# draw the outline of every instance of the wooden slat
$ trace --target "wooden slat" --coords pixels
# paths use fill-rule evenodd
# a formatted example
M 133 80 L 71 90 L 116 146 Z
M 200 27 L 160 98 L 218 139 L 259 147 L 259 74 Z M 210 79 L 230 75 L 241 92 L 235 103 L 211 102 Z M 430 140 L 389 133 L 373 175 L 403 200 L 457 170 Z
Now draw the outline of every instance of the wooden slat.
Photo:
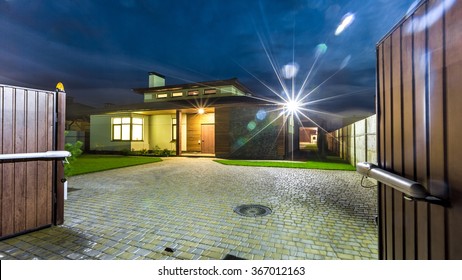
M 384 106 L 383 96 L 384 98 L 383 87 L 383 69 L 384 65 L 383 56 L 383 43 L 377 47 L 377 88 L 377 120 L 379 127 L 377 131 L 377 140 L 378 144 L 377 149 L 378 154 L 377 157 L 379 166 L 384 166 L 384 145 L 382 145 L 384 138 L 384 124 L 383 120 Z M 385 250 L 386 246 L 386 211 L 385 207 L 386 203 L 385 198 L 385 193 L 383 184 L 379 183 L 378 186 L 378 202 L 379 230 L 378 234 L 379 238 L 379 259 L 385 259 L 388 257 L 386 255 L 387 251 Z
M 391 170 L 393 166 L 393 159 L 392 155 L 393 147 L 393 122 L 392 124 L 393 116 L 392 105 L 393 103 L 391 87 L 392 80 L 391 79 L 391 70 L 392 72 L 391 63 L 392 56 L 391 49 L 391 36 L 383 42 L 383 59 L 384 63 L 383 68 L 383 98 L 384 104 L 383 108 L 384 130 L 384 152 L 383 156 L 384 160 L 384 169 Z M 385 204 L 385 210 L 387 214 L 385 218 L 386 224 L 385 234 L 386 238 L 386 243 L 387 259 L 394 259 L 394 211 L 393 207 L 394 193 L 393 189 L 388 186 L 384 188 Z
M 26 228 L 30 229 L 37 227 L 37 179 L 38 176 L 37 167 L 38 166 L 37 161 L 27 161 L 26 182 L 26 210 L 27 214 L 26 219 Z M 36 91 L 29 91 L 27 97 L 26 111 L 27 117 L 27 133 L 26 148 L 28 153 L 32 153 L 37 152 L 37 105 L 37 96 Z
M 443 76 L 443 57 L 444 53 L 443 36 L 443 19 L 441 18 L 429 27 L 428 34 L 429 63 L 428 84 L 428 105 L 429 139 L 428 143 L 429 155 L 429 164 L 428 168 L 430 177 L 429 176 L 428 189 L 431 194 L 443 198 L 447 198 L 447 190 L 445 174 L 446 164 L 445 141 L 445 111 L 443 85 L 444 81 Z M 430 232 L 430 259 L 445 259 L 446 246 L 445 229 L 445 211 L 444 207 L 436 205 L 429 205 L 430 209 L 430 219 L 431 223 Z M 431 10 L 442 5 L 443 0 L 430 0 L 428 9 Z
M 3 169 L 1 206 L 2 213 L 1 236 L 6 236 L 14 233 L 14 167 L 14 163 L 8 162 L 2 163 Z M 14 153 L 14 116 L 13 112 L 14 104 L 14 94 L 13 89 L 9 87 L 5 87 L 3 97 L 3 118 L 2 122 L 3 128 L 3 153 Z
M 46 206 L 46 213 L 45 217 L 46 221 L 46 224 L 52 224 L 53 220 L 53 212 L 56 206 L 53 201 L 53 195 L 55 195 L 54 184 L 56 183 L 53 181 L 54 171 L 54 167 L 55 161 L 47 161 L 47 178 L 46 191 L 47 195 L 46 197 L 47 201 Z M 47 93 L 47 139 L 47 151 L 55 150 L 54 143 L 54 133 L 55 125 L 54 123 L 55 117 L 54 98 L 54 94 Z
M 403 175 L 403 166 L 402 162 L 403 158 L 402 137 L 402 100 L 401 61 L 401 30 L 399 27 L 392 35 L 392 59 L 391 63 L 392 67 L 392 115 L 393 139 L 391 155 L 393 160 L 393 169 L 396 174 Z M 404 218 L 404 214 L 402 193 L 396 190 L 393 190 L 393 208 L 394 214 L 393 218 L 394 238 L 394 259 L 404 259 L 404 227 L 403 222 Z
M 404 164 L 403 169 L 404 177 L 411 179 L 414 179 L 415 169 L 414 128 L 414 97 L 413 74 L 413 65 L 412 61 L 413 53 L 413 37 L 409 30 L 412 30 L 412 22 L 413 16 L 403 23 L 402 44 L 402 59 L 401 63 L 402 67 L 402 84 L 403 120 L 402 120 L 404 128 L 403 133 L 403 160 Z M 404 259 L 416 259 L 415 244 L 415 202 L 404 201 Z
M 416 166 L 416 181 L 420 183 L 424 186 L 427 186 L 427 117 L 428 112 L 426 111 L 427 105 L 427 90 L 426 86 L 427 64 L 426 31 L 416 31 L 414 34 L 414 65 L 415 95 L 415 127 L 414 125 L 416 156 L 415 154 Z M 428 259 L 429 255 L 428 246 L 428 209 L 428 204 L 424 202 L 417 202 L 417 226 L 417 259 Z M 419 20 L 423 20 L 426 10 L 426 5 L 423 5 L 416 11 L 415 15 Z
M 447 114 L 447 171 L 449 191 L 449 197 L 452 205 L 447 209 L 448 222 L 447 226 L 448 230 L 448 257 L 451 259 L 462 259 L 462 246 L 460 240 L 462 233 L 462 178 L 461 174 L 462 166 L 462 150 L 460 145 L 462 137 L 461 121 L 462 119 L 462 88 L 462 81 L 461 77 L 462 69 L 462 1 L 456 1 L 449 10 L 446 16 L 446 42 L 447 90 L 446 94 Z
M 26 207 L 26 192 L 25 188 L 26 178 L 26 162 L 15 162 L 14 178 L 15 176 L 14 185 L 14 232 L 20 232 L 26 230 L 26 218 L 27 214 Z M 14 128 L 15 133 L 14 136 L 14 153 L 22 153 L 26 152 L 26 147 L 25 143 L 26 137 L 26 132 L 25 101 L 26 97 L 24 89 L 16 89 L 15 98 L 15 105 L 13 108 L 15 113 Z
M 3 164 L 0 164 L 0 186 L 2 186 L 0 189 L 0 224 L 2 224 L 3 214 L 3 199 L 2 201 L 3 193 Z M 3 115 L 4 107 L 3 108 L 4 101 L 3 103 L 4 95 L 4 87 L 0 85 L 0 123 L 3 127 L 4 122 L 3 121 Z M 3 129 L 0 129 L 0 153 L 3 153 Z M 0 236 L 2 236 L 2 228 L 0 225 Z
M 42 226 L 48 224 L 47 216 L 48 206 L 49 201 L 48 196 L 48 188 L 47 186 L 49 182 L 48 175 L 49 170 L 47 162 L 43 161 L 38 161 L 38 174 L 40 175 L 37 179 L 37 226 Z M 39 152 L 48 151 L 48 124 L 48 103 L 47 94 L 39 92 L 38 95 L 38 100 L 37 115 L 38 123 L 37 127 L 38 131 L 37 144 Z

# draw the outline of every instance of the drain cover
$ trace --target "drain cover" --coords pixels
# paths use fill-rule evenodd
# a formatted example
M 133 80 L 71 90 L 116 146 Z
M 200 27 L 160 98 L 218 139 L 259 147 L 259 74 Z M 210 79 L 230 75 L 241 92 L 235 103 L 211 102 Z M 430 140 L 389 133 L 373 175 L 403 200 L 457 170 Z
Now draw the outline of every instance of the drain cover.
M 264 216 L 272 213 L 271 209 L 265 206 L 260 205 L 256 205 L 250 204 L 252 205 L 241 205 L 234 208 L 234 212 L 235 212 L 240 215 L 245 216 L 251 217 Z

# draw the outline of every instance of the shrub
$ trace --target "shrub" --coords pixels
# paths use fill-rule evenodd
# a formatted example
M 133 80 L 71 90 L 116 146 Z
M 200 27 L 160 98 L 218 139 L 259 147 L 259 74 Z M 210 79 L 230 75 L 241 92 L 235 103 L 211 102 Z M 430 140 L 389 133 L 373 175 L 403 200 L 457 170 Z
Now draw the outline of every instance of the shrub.
M 83 142 L 77 140 L 74 144 L 70 143 L 66 143 L 65 146 L 65 150 L 69 151 L 72 155 L 66 159 L 68 163 L 64 165 L 64 169 L 65 177 L 69 175 L 72 168 L 72 164 L 76 161 L 78 156 L 80 156 L 83 152 L 82 150 Z

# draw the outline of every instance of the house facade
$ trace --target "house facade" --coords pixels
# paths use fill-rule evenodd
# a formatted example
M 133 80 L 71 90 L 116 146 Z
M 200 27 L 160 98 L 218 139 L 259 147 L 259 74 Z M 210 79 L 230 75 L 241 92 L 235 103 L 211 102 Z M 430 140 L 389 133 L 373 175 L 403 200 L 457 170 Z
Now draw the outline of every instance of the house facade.
M 287 153 L 286 141 L 288 136 L 286 117 L 281 112 L 283 107 L 255 98 L 251 95 L 250 91 L 236 79 L 203 82 L 166 86 L 164 76 L 156 73 L 149 73 L 149 87 L 134 89 L 134 93 L 143 95 L 144 103 L 108 108 L 90 117 L 90 151 L 130 151 L 169 150 L 179 156 L 198 155 L 214 156 L 224 158 L 275 159 L 283 159 Z

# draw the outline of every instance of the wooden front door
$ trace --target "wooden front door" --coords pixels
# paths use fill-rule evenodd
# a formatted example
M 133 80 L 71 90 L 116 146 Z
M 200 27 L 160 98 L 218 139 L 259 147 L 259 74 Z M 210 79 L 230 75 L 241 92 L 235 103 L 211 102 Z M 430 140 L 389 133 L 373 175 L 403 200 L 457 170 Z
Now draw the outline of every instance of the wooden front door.
M 215 153 L 215 125 L 213 124 L 203 124 L 201 127 L 201 151 L 202 153 L 213 154 Z

